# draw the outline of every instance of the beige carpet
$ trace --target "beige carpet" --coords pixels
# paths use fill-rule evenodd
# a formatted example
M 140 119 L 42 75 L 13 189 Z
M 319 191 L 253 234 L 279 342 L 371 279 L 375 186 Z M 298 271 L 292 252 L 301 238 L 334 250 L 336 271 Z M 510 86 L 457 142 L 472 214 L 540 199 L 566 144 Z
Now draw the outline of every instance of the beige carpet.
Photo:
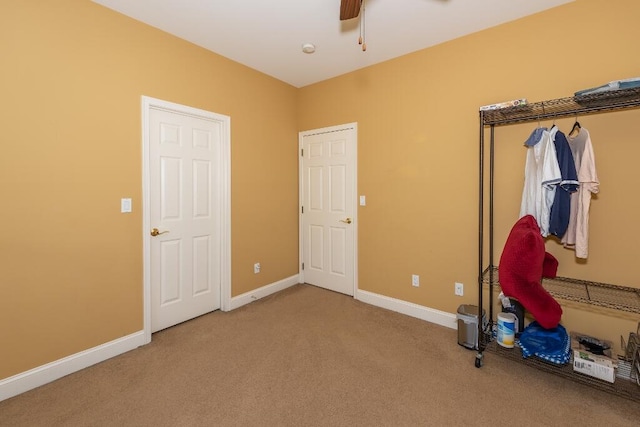
M 355 301 L 349 297 L 307 285 L 298 285 L 229 313 L 215 312 L 158 333 L 148 345 L 0 403 L 0 426 L 458 426 L 639 426 L 640 405 L 487 353 L 484 368 L 474 368 L 475 353 L 458 345 L 456 331 Z

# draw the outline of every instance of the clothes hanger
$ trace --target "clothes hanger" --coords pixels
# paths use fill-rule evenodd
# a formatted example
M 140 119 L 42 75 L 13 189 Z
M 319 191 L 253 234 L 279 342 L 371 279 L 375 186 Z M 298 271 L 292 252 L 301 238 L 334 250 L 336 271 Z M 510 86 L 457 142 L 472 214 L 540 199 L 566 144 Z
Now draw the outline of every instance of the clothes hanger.
M 581 127 L 576 114 L 576 120 L 571 130 L 568 135 L 569 136 L 573 136 L 573 134 L 581 129 Z
M 542 127 L 540 119 L 540 117 L 538 117 L 538 126 L 532 131 L 530 135 L 525 142 L 524 146 L 530 147 L 535 145 L 540 141 L 543 131 L 547 130 L 548 129 Z

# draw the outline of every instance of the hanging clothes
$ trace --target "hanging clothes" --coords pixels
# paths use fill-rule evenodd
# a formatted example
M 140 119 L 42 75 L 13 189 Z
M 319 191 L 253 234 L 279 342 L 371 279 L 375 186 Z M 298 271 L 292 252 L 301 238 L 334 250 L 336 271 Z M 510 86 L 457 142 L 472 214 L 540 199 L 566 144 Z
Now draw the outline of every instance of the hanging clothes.
M 543 128 L 539 133 L 541 138 L 538 142 L 527 140 L 527 153 L 525 167 L 525 175 L 520 214 L 520 218 L 530 214 L 537 220 L 543 238 L 549 234 L 550 213 L 557 186 L 562 180 L 555 149 L 549 130 Z
M 547 130 L 547 128 L 543 127 L 536 127 L 532 132 L 528 138 L 525 142 L 525 146 L 530 147 L 536 145 L 539 141 L 540 143 L 543 133 L 543 132 Z
M 550 214 L 549 233 L 561 239 L 565 234 L 569 224 L 571 200 L 571 194 L 578 190 L 579 184 L 573 155 L 567 139 L 564 133 L 559 131 L 558 127 L 554 125 L 551 129 L 550 133 L 553 141 L 562 178 L 556 190 Z
M 599 193 L 599 181 L 596 170 L 594 153 L 590 136 L 588 130 L 582 127 L 576 135 L 568 137 L 568 142 L 573 155 L 579 183 L 579 187 L 577 192 L 571 194 L 570 215 L 569 224 L 566 232 L 561 241 L 566 248 L 575 249 L 577 258 L 587 258 L 588 254 L 589 214 L 590 205 L 592 194 Z

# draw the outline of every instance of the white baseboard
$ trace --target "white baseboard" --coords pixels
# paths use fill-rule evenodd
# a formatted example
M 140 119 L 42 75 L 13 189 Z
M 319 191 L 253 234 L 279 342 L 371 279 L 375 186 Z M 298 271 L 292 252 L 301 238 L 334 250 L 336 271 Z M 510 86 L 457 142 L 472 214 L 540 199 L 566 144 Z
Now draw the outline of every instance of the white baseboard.
M 369 304 L 423 320 L 453 329 L 457 329 L 457 315 L 419 305 L 401 300 L 385 296 L 362 290 L 357 290 L 355 298 L 360 301 Z
M 21 373 L 5 379 L 0 380 L 0 401 L 7 399 L 53 381 L 90 366 L 134 349 L 145 344 L 144 331 L 139 331 L 129 335 L 100 345 L 95 347 Z
M 124 353 L 146 344 L 144 331 L 139 331 L 129 335 L 41 366 L 5 379 L 0 380 L 0 401 L 10 398 L 53 381 L 80 370 Z M 457 329 L 456 315 L 396 299 L 357 289 L 355 298 L 360 301 L 454 329 Z M 232 310 L 300 283 L 298 274 L 271 284 L 232 298 L 230 308 Z
M 299 279 L 299 275 L 295 275 L 251 291 L 231 298 L 230 311 L 255 301 L 300 283 Z

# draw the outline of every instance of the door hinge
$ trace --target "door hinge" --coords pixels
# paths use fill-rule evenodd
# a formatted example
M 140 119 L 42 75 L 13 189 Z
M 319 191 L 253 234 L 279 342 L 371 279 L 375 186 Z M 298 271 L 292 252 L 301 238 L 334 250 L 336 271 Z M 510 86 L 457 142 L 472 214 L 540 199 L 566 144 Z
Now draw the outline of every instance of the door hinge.
M 305 156 L 304 155 L 304 149 L 301 149 L 301 157 Z
M 302 215 L 304 212 L 304 208 L 302 205 L 301 210 Z
M 304 270 L 304 263 L 302 263 L 302 270 Z

